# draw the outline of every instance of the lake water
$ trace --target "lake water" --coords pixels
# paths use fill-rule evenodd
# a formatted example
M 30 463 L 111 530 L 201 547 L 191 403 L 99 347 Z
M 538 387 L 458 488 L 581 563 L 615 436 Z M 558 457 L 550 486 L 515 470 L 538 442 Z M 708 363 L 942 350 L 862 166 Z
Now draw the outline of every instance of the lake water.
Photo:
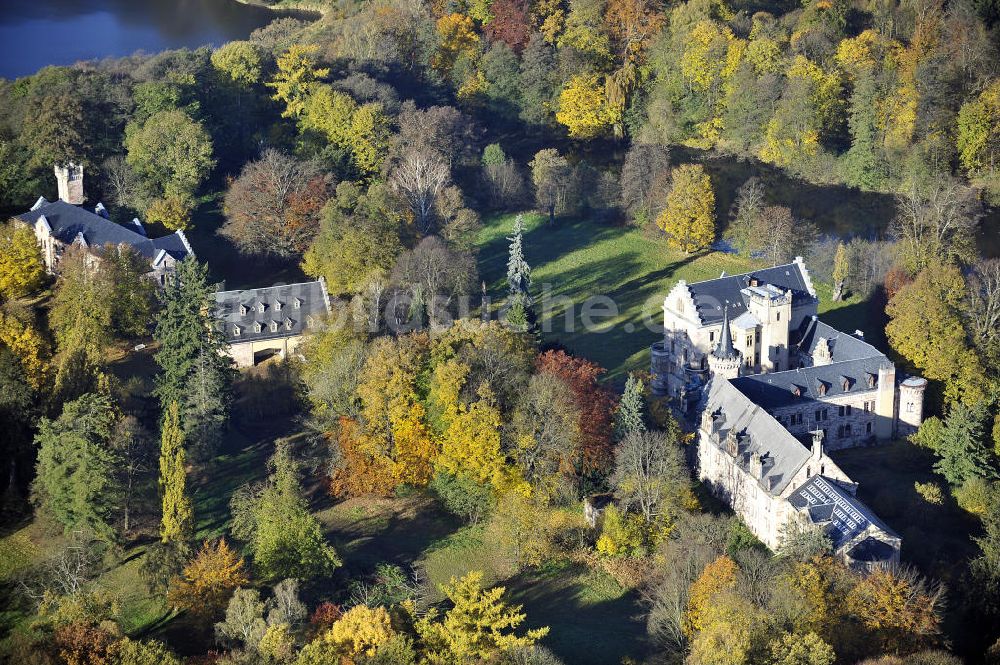
M 255 29 L 268 23 L 280 15 L 265 8 L 244 5 L 231 0 L 0 0 L 0 77 L 13 78 L 30 74 L 47 65 L 69 65 L 80 60 L 128 55 L 140 50 L 152 53 L 168 49 L 221 44 L 231 40 L 245 38 Z

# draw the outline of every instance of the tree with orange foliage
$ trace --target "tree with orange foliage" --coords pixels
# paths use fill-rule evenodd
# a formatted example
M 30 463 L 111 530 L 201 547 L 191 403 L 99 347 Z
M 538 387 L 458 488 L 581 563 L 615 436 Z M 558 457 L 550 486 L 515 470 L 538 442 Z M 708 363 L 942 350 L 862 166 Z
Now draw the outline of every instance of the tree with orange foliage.
M 612 394 L 598 383 L 598 378 L 607 370 L 588 360 L 574 357 L 561 350 L 544 352 L 536 358 L 536 370 L 540 373 L 553 375 L 563 380 L 571 390 L 579 415 L 579 447 L 576 454 L 577 471 L 583 474 L 608 470 L 613 460 L 612 414 L 615 404 Z
M 372 345 L 361 372 L 356 393 L 361 402 L 360 420 L 341 419 L 336 440 L 340 455 L 340 463 L 332 478 L 332 489 L 335 494 L 354 495 L 368 493 L 387 494 L 400 485 L 425 486 L 433 475 L 433 462 L 437 455 L 437 447 L 426 424 L 426 411 L 420 400 L 418 381 L 428 359 L 428 338 L 426 334 L 418 333 L 396 339 L 385 337 L 377 339 Z
M 941 618 L 940 612 L 944 594 L 940 585 L 929 582 L 912 569 L 902 568 L 897 570 L 876 569 L 858 583 L 847 596 L 847 608 L 882 646 L 878 651 L 899 654 L 911 653 L 935 644 L 940 640 Z
M 731 591 L 736 587 L 738 567 L 730 557 L 723 555 L 706 565 L 701 574 L 690 586 L 687 608 L 683 618 L 682 630 L 690 638 L 703 628 L 704 617 L 714 598 L 721 593 Z
M 660 30 L 664 23 L 664 15 L 657 11 L 649 0 L 609 0 L 605 10 L 605 26 L 614 42 L 623 61 L 641 64 L 644 53 L 650 41 Z
M 244 567 L 244 561 L 228 544 L 223 537 L 214 543 L 206 541 L 196 557 L 186 565 L 180 577 L 173 580 L 168 591 L 168 600 L 174 606 L 186 609 L 200 617 L 209 618 L 219 613 L 226 605 L 231 595 L 235 589 L 246 584 L 248 580 Z

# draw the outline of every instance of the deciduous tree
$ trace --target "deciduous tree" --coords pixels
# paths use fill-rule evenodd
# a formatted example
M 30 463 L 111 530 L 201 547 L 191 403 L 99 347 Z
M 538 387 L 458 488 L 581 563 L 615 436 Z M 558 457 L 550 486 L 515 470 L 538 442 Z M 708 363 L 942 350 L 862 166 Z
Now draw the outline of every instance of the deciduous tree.
M 686 253 L 707 249 L 715 239 L 715 228 L 714 217 L 715 195 L 709 177 L 700 165 L 685 164 L 673 169 L 671 190 L 667 197 L 665 208 L 657 219 L 657 226 L 667 234 L 669 244 Z
M 127 162 L 142 176 L 157 195 L 192 196 L 215 165 L 211 138 L 202 125 L 180 110 L 168 110 L 154 114 L 140 127 L 134 127 L 126 135 Z
M 550 148 L 539 151 L 529 165 L 532 171 L 532 178 L 535 189 L 535 197 L 537 205 L 548 212 L 550 223 L 555 221 L 556 211 L 564 205 L 566 196 L 570 189 L 571 183 L 571 169 L 566 159 L 555 149 Z
M 205 541 L 197 555 L 184 567 L 182 575 L 171 582 L 168 598 L 173 605 L 183 608 L 204 619 L 210 619 L 218 614 L 226 606 L 233 591 L 248 582 L 243 559 L 227 544 L 226 539 L 222 538 L 215 542 Z
M 298 118 L 304 110 L 305 101 L 319 84 L 319 80 L 329 75 L 330 70 L 326 68 L 317 68 L 313 57 L 318 50 L 318 46 L 313 44 L 308 45 L 294 44 L 278 58 L 277 63 L 278 70 L 272 80 L 265 84 L 275 90 L 272 99 L 285 103 L 286 107 L 282 114 L 285 117 Z
M 33 232 L 27 227 L 9 224 L 0 226 L 0 298 L 7 300 L 21 297 L 35 291 L 41 286 L 45 273 L 42 256 Z

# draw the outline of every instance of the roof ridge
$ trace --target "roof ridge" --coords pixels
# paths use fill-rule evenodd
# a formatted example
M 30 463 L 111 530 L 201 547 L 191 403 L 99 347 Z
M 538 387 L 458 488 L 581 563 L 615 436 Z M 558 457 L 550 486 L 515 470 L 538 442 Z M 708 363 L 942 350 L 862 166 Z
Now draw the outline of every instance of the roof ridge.
M 286 284 L 268 286 L 266 287 L 254 287 L 243 289 L 235 289 L 213 292 L 216 294 L 241 293 L 243 292 L 252 291 L 264 290 L 276 288 L 285 288 L 294 286 L 320 283 L 320 280 L 311 280 Z

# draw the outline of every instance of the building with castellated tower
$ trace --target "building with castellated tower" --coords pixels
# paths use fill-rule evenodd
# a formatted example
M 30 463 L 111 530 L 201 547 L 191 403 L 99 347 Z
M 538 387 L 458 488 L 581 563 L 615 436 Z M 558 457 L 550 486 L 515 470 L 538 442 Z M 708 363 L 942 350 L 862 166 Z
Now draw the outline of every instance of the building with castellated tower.
M 818 320 L 818 298 L 803 260 L 797 257 L 793 263 L 691 284 L 680 280 L 664 299 L 664 340 L 652 346 L 653 393 L 670 397 L 691 428 L 698 431 L 698 474 L 714 493 L 732 506 L 764 544 L 777 549 L 791 519 L 819 525 L 827 531 L 835 550 L 851 564 L 861 568 L 899 560 L 900 538 L 854 496 L 857 486 L 829 457 L 826 451 L 875 444 L 912 433 L 920 425 L 926 379 L 900 375 L 891 361 L 858 333 L 850 336 Z

